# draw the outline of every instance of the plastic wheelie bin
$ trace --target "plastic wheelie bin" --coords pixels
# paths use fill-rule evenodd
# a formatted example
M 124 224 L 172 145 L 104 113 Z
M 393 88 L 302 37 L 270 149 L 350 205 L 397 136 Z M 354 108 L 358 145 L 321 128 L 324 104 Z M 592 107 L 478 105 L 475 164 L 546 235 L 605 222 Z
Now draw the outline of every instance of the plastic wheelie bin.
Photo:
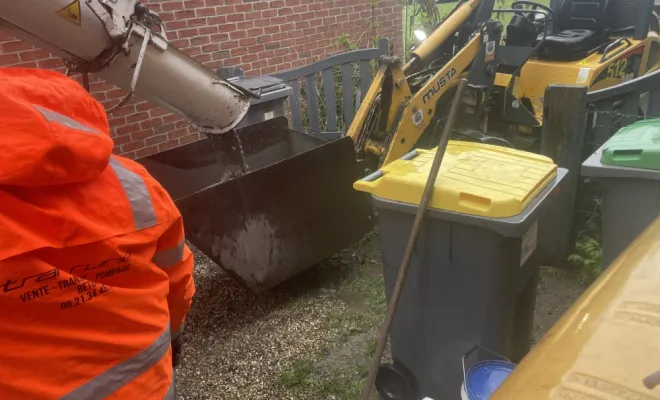
M 539 265 L 536 250 L 539 217 L 551 200 L 567 171 L 556 167 L 550 159 L 539 155 L 484 144 L 450 141 L 435 186 L 435 191 L 418 240 L 390 333 L 391 350 L 394 364 L 381 367 L 389 379 L 379 379 L 376 386 L 383 399 L 459 399 L 464 376 L 461 358 L 477 344 L 516 363 L 529 349 L 533 327 L 533 320 Z M 355 188 L 371 194 L 378 214 L 386 291 L 389 298 L 393 289 L 400 264 L 435 151 L 416 150 L 356 183 Z M 483 359 L 487 355 L 482 352 L 471 360 Z
M 621 129 L 582 164 L 582 175 L 598 180 L 602 188 L 603 197 L 602 210 L 602 229 L 603 267 L 607 266 L 619 256 L 625 249 L 660 213 L 660 134 L 660 118 L 637 122 Z
M 278 117 L 285 116 L 285 106 L 287 98 L 291 95 L 293 89 L 280 79 L 270 76 L 245 77 L 243 69 L 232 67 L 222 67 L 217 70 L 219 75 L 233 83 L 259 94 L 259 98 L 252 98 L 250 101 L 250 106 L 247 113 L 243 119 L 235 129 L 239 129 L 259 122 Z

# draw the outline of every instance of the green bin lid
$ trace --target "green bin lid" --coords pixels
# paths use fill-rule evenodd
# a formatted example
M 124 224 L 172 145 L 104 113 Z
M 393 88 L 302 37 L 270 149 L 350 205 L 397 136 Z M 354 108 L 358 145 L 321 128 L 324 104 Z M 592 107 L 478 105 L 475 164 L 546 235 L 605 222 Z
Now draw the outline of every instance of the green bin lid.
M 650 119 L 637 122 L 621 129 L 607 141 L 603 148 L 601 159 L 601 164 L 652 170 L 660 170 L 660 119 Z

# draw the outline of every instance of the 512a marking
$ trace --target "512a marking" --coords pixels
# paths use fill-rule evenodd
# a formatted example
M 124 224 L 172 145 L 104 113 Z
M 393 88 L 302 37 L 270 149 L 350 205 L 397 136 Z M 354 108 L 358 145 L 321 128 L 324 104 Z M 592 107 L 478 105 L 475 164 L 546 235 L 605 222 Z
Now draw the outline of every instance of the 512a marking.
M 628 63 L 628 58 L 622 58 L 608 65 L 607 72 L 607 78 L 623 79 L 626 75 Z

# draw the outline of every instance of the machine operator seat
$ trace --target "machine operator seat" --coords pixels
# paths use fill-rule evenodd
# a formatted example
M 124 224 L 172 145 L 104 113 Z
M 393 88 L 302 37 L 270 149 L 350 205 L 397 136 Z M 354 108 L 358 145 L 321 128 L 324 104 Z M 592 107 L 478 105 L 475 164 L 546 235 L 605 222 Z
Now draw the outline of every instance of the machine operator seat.
M 631 36 L 638 40 L 643 40 L 648 33 L 652 15 L 654 0 L 559 0 L 554 15 L 553 30 L 539 48 L 538 55 L 540 59 L 563 61 L 574 61 L 586 57 L 587 53 L 615 37 Z M 541 40 L 542 34 L 536 39 L 535 46 Z
M 548 34 L 538 51 L 538 57 L 542 59 L 562 61 L 574 61 L 585 57 L 589 51 L 599 46 L 605 38 L 604 33 L 607 26 L 606 19 L 606 11 L 608 0 L 560 0 L 555 10 L 553 25 L 553 32 Z M 542 38 L 542 33 L 535 42 L 538 43 Z

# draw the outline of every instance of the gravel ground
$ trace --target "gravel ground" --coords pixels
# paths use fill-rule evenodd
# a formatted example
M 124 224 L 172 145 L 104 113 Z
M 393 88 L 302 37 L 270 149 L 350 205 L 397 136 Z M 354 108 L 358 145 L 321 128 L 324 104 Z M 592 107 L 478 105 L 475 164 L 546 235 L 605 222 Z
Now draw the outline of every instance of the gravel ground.
M 237 285 L 215 264 L 195 249 L 196 263 L 195 275 L 197 290 L 192 309 L 187 321 L 181 365 L 176 369 L 177 391 L 180 399 L 264 400 L 268 399 L 323 400 L 354 399 L 361 386 L 377 335 L 376 327 L 383 315 L 385 303 L 382 285 L 377 239 L 373 235 L 354 248 L 349 249 L 267 293 L 255 295 Z M 538 291 L 534 339 L 541 337 L 583 290 L 576 278 L 550 269 L 543 269 Z
M 181 363 L 176 372 L 178 397 L 185 400 L 198 399 L 301 399 L 296 395 L 286 393 L 278 382 L 278 377 L 298 359 L 316 353 L 323 348 L 328 339 L 328 333 L 323 324 L 342 306 L 332 290 L 320 290 L 319 269 L 332 270 L 333 259 L 316 267 L 270 292 L 259 295 L 255 295 L 240 287 L 225 275 L 220 268 L 194 248 L 196 259 L 195 276 L 197 291 L 184 333 L 184 346 Z

